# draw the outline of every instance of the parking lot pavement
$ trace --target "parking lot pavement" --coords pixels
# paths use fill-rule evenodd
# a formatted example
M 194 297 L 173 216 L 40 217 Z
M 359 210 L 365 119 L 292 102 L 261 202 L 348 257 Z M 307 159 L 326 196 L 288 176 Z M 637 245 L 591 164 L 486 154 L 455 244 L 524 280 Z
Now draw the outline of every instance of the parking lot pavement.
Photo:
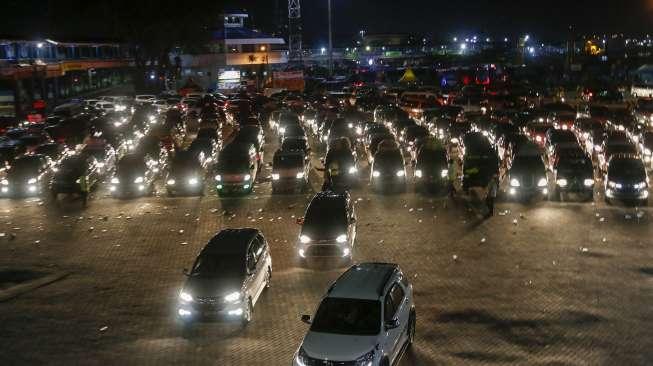
M 288 365 L 307 327 L 299 321 L 300 314 L 311 313 L 330 283 L 347 267 L 328 266 L 298 267 L 294 245 L 300 228 L 294 221 L 301 216 L 312 194 L 272 196 L 268 183 L 261 182 L 250 197 L 221 199 L 209 194 L 203 197 L 149 197 L 126 200 L 105 197 L 99 193 L 84 210 L 77 202 L 43 203 L 34 199 L 0 200 L 0 268 L 28 268 L 48 272 L 69 271 L 69 277 L 0 304 L 0 364 L 84 364 L 159 365 L 163 364 Z M 399 195 L 374 195 L 365 186 L 352 192 L 358 211 L 358 231 L 354 260 L 397 262 L 412 279 L 417 309 L 417 340 L 401 365 L 509 364 L 552 365 L 647 365 L 653 358 L 653 307 L 653 262 L 651 210 L 606 206 L 602 204 L 541 202 L 530 205 L 499 202 L 496 216 L 485 221 L 478 218 L 482 212 L 472 203 L 407 193 Z M 183 332 L 174 319 L 174 307 L 183 278 L 181 270 L 190 266 L 197 252 L 214 233 L 225 227 L 260 227 L 271 245 L 273 260 L 273 282 L 254 310 L 254 320 L 246 329 L 224 322 L 207 322 Z

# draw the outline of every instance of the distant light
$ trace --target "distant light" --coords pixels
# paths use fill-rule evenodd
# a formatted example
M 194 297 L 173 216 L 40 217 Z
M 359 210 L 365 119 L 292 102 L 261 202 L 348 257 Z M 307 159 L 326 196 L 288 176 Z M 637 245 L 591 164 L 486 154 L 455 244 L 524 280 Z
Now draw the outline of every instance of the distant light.
M 326 51 L 326 49 L 327 48 L 323 47 L 321 49 L 321 54 L 324 55 Z
M 155 74 L 153 73 L 151 74 L 150 75 L 150 79 L 153 80 L 156 78 Z
M 461 43 L 460 48 L 460 49 L 464 51 L 465 50 L 467 49 L 467 44 L 465 43 Z
M 365 47 L 365 49 L 368 53 L 371 49 L 371 48 L 369 45 Z
M 371 66 L 374 64 L 374 60 L 371 58 L 369 59 L 368 60 L 368 65 Z
M 453 40 L 453 42 L 458 42 L 458 38 L 456 37 L 454 37 Z
M 492 40 L 489 38 L 490 37 L 486 38 L 486 42 L 488 43 Z
M 526 43 L 530 38 L 530 36 L 529 35 L 525 35 L 524 40 Z
M 508 37 L 504 38 L 504 42 L 508 42 L 508 38 L 506 38 Z
M 535 50 L 534 47 L 529 47 L 528 50 L 530 54 L 534 54 Z
M 264 45 L 260 47 L 260 51 L 263 52 L 265 52 L 267 48 L 266 49 L 266 45 L 265 47 Z
M 37 48 L 41 48 L 45 45 L 41 42 L 37 43 Z

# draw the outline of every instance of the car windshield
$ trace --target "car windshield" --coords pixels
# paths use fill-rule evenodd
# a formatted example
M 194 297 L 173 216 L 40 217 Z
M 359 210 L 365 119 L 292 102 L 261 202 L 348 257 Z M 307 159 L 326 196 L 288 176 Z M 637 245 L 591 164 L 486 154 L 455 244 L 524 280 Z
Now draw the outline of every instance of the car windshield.
M 197 259 L 190 274 L 192 277 L 207 278 L 213 278 L 227 275 L 230 276 L 237 276 L 245 274 L 245 266 L 242 258 L 235 255 L 224 255 L 204 254 L 197 258 Z
M 248 166 L 249 160 L 247 154 L 229 153 L 224 153 L 220 155 L 219 160 L 217 166 L 218 170 L 223 170 L 246 169 Z
M 26 158 L 15 159 L 12 165 L 12 171 L 17 172 L 32 172 L 38 170 L 39 162 L 38 158 L 28 157 L 24 157 Z
M 645 180 L 646 176 L 645 168 L 641 160 L 635 159 L 619 159 L 611 162 L 608 170 L 608 174 L 611 179 L 622 179 L 628 182 L 641 181 Z
M 273 166 L 276 168 L 297 168 L 303 166 L 303 157 L 298 154 L 278 155 L 280 154 L 274 156 Z
M 337 236 L 346 228 L 347 224 L 346 216 L 344 206 L 341 200 L 333 199 L 323 199 L 321 200 L 314 200 L 309 206 L 304 219 L 303 230 L 306 231 L 318 231 L 325 236 Z
M 284 139 L 284 140 L 281 147 L 282 150 L 306 150 L 307 147 L 306 140 L 300 139 Z
M 591 175 L 593 171 L 592 168 L 592 164 L 590 160 L 586 158 L 575 158 L 573 159 L 569 159 L 561 160 L 557 168 L 558 172 L 564 174 L 571 174 L 573 173 L 577 175 L 583 174 L 587 174 Z
M 310 330 L 316 332 L 334 334 L 365 336 L 371 336 L 376 335 L 380 332 L 381 320 L 381 303 L 377 300 L 371 300 L 327 297 L 322 301 L 314 318 Z

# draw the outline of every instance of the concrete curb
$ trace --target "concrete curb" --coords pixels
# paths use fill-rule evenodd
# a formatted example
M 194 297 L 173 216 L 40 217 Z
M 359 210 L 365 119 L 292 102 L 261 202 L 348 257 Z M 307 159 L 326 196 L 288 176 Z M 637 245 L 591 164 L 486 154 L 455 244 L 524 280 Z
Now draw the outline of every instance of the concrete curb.
M 23 294 L 34 290 L 41 287 L 45 286 L 62 279 L 68 276 L 71 272 L 58 272 L 30 282 L 14 286 L 6 290 L 0 292 L 0 303 L 10 300 Z

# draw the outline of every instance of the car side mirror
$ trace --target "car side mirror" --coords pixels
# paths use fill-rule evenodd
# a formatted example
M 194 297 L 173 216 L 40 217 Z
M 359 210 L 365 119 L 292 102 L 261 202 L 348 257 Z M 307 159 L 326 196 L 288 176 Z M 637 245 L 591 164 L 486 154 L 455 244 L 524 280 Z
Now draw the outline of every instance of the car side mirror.
M 311 316 L 309 315 L 302 315 L 301 317 L 301 321 L 307 324 L 311 324 Z
M 398 319 L 396 318 L 393 319 L 388 321 L 387 320 L 384 324 L 386 330 L 390 330 L 393 329 L 398 328 L 400 324 Z
M 304 217 L 300 217 L 296 219 L 296 224 L 299 225 L 303 225 L 304 223 Z

